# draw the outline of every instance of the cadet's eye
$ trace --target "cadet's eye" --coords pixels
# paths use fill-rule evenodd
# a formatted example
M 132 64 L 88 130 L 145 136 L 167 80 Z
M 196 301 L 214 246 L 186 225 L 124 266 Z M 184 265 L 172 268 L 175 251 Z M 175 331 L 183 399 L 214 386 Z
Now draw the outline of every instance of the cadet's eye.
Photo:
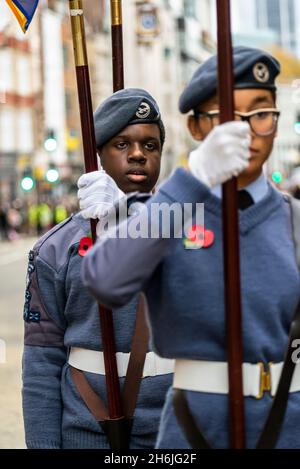
M 157 149 L 157 144 L 156 144 L 152 142 L 147 142 L 145 145 L 146 150 L 151 151 L 155 151 L 153 150 Z
M 270 112 L 265 112 L 261 111 L 263 112 L 259 112 L 255 114 L 254 113 L 254 118 L 260 120 L 262 120 L 268 118 L 270 114 Z
M 115 145 L 117 149 L 122 150 L 123 150 L 127 147 L 127 143 L 125 142 L 117 142 L 119 143 L 115 143 L 117 144 Z

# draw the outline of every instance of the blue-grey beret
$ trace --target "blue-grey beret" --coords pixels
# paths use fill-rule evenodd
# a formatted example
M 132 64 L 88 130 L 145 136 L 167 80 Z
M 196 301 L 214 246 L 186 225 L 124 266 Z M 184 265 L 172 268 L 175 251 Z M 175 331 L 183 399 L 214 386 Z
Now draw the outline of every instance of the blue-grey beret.
M 276 90 L 275 79 L 280 72 L 280 64 L 275 58 L 266 52 L 258 49 L 241 46 L 236 46 L 233 50 L 235 89 L 256 88 Z M 181 95 L 179 101 L 179 109 L 181 113 L 186 113 L 195 108 L 213 96 L 217 91 L 218 81 L 217 70 L 218 66 L 217 61 L 217 56 L 215 55 L 200 65 L 194 74 Z
M 133 124 L 143 124 L 156 123 L 159 127 L 160 131 L 161 143 L 163 145 L 165 138 L 165 129 L 161 117 L 159 108 L 153 97 L 146 90 L 135 88 L 128 88 L 116 92 L 105 100 L 94 112 L 94 119 L 97 149 L 102 146 L 123 130 L 127 126 Z

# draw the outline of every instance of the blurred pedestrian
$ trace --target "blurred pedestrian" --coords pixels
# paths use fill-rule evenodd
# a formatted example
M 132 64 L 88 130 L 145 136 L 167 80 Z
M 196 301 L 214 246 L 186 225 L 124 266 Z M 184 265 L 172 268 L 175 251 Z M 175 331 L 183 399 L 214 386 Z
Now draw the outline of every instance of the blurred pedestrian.
M 8 208 L 7 215 L 8 233 L 8 237 L 11 241 L 15 240 L 19 238 L 19 229 L 21 225 L 22 221 L 22 219 L 20 213 L 17 209 L 12 206 Z
M 1 239 L 3 240 L 7 240 L 9 239 L 8 232 L 9 224 L 8 226 L 7 213 L 7 209 L 3 203 L 0 207 L 0 229 Z

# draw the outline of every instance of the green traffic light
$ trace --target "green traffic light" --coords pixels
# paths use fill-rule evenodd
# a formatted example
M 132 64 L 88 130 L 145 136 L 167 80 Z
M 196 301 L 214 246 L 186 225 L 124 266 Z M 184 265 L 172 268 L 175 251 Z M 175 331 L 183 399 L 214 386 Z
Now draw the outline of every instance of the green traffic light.
M 59 179 L 59 174 L 58 170 L 54 168 L 50 168 L 46 173 L 46 180 L 51 183 L 54 183 L 58 181 Z
M 272 178 L 273 182 L 275 182 L 277 184 L 281 183 L 283 178 L 281 172 L 279 171 L 274 171 L 272 174 Z
M 24 176 L 26 177 L 23 177 L 20 184 L 22 189 L 23 190 L 27 192 L 31 191 L 33 188 L 35 183 L 34 182 L 33 178 L 29 176 Z
M 51 129 L 47 131 L 46 137 L 44 141 L 44 147 L 47 152 L 54 152 L 57 148 L 57 141 L 55 131 L 52 129 Z
M 44 147 L 46 151 L 51 152 L 55 151 L 57 147 L 57 143 L 55 139 L 53 138 L 47 138 L 44 143 Z

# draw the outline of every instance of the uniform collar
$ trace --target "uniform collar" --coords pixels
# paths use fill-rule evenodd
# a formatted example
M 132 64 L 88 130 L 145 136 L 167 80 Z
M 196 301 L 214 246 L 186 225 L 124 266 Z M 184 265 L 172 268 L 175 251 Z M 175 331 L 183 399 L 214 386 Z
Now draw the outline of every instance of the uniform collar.
M 251 196 L 252 196 L 254 203 L 256 203 L 263 199 L 266 195 L 268 191 L 268 184 L 266 179 L 263 173 L 261 173 L 261 175 L 254 181 L 245 187 L 243 189 L 248 191 Z M 212 194 L 213 194 L 219 198 L 222 199 L 222 190 L 221 185 L 217 185 L 211 189 Z

